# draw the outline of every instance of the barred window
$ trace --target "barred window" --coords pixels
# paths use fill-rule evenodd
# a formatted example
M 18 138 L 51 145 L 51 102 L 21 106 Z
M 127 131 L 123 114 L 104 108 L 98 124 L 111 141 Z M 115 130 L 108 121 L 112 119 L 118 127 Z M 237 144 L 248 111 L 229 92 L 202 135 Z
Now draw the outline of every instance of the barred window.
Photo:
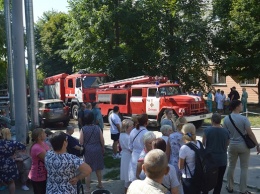
M 221 75 L 218 71 L 219 70 L 213 70 L 212 73 L 212 84 L 226 84 L 226 76 Z
M 240 84 L 243 85 L 256 85 L 256 83 L 257 85 L 256 78 L 252 78 L 254 79 L 251 79 L 247 80 L 249 79 L 242 80 Z

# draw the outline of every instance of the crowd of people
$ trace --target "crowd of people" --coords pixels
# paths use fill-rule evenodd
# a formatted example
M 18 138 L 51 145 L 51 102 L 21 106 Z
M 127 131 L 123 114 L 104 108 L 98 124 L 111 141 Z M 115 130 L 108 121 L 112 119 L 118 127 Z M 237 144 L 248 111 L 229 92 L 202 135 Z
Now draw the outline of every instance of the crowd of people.
M 215 108 L 217 112 L 221 114 L 225 113 L 226 110 L 229 110 L 229 103 L 235 100 L 239 100 L 241 97 L 242 107 L 243 107 L 242 112 L 246 112 L 247 111 L 247 107 L 248 93 L 246 92 L 246 88 L 242 88 L 242 93 L 240 97 L 240 95 L 236 89 L 235 85 L 234 87 L 230 88 L 230 92 L 226 97 L 226 95 L 223 90 L 217 89 L 216 93 L 211 90 L 207 93 L 207 105 L 209 112 L 213 112 L 213 103 L 215 106 Z
M 204 194 L 208 192 L 199 187 L 195 179 L 197 150 L 203 149 L 211 154 L 218 169 L 217 181 L 214 187 L 213 194 L 221 194 L 224 175 L 227 167 L 227 181 L 226 190 L 232 194 L 234 187 L 234 170 L 239 157 L 241 171 L 239 189 L 241 194 L 251 194 L 247 189 L 247 172 L 249 163 L 250 151 L 241 135 L 236 128 L 238 126 L 241 133 L 249 136 L 255 145 L 257 153 L 260 153 L 259 145 L 247 118 L 239 114 L 243 108 L 242 102 L 238 100 L 231 100 L 230 109 L 232 113 L 224 118 L 222 126 L 220 113 L 214 113 L 211 119 L 212 125 L 204 130 L 202 142 L 196 139 L 196 128 L 183 117 L 175 118 L 172 109 L 165 109 L 165 115 L 161 121 L 161 130 L 162 136 L 158 138 L 155 134 L 147 129 L 148 123 L 148 114 L 137 115 L 131 119 L 121 120 L 119 107 L 115 105 L 108 119 L 112 141 L 113 159 L 120 159 L 120 179 L 124 181 L 125 193 L 130 194 L 158 194 L 162 193 L 173 194 Z M 74 130 L 73 126 L 68 126 L 66 132 L 53 132 L 39 128 L 34 129 L 32 133 L 33 142 L 27 155 L 25 145 L 11 139 L 10 129 L 6 128 L 1 130 L 0 143 L 0 188 L 8 187 L 10 194 L 15 193 L 15 182 L 19 177 L 19 172 L 22 179 L 22 190 L 28 190 L 27 181 L 29 177 L 35 194 L 69 193 L 76 194 L 83 178 L 85 178 L 86 192 L 90 193 L 91 172 L 95 172 L 98 181 L 96 189 L 103 189 L 102 178 L 102 171 L 104 167 L 104 157 L 105 149 L 103 133 L 104 124 L 98 103 L 90 104 L 82 104 L 78 114 L 78 122 L 80 133 L 79 140 L 73 137 Z

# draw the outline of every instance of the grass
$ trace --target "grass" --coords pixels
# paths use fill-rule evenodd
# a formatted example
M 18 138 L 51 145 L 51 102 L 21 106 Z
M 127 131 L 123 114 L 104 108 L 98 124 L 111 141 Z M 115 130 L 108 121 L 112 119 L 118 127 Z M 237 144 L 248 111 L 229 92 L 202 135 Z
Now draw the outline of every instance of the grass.
M 250 122 L 252 127 L 260 127 L 260 116 L 256 115 L 250 115 L 249 113 L 248 118 Z M 211 125 L 211 119 L 205 119 L 204 121 L 204 125 Z M 222 118 L 222 122 L 223 124 L 223 120 Z
M 120 168 L 116 168 L 116 169 L 111 170 L 105 174 L 104 174 L 103 178 L 105 179 L 112 180 L 119 180 L 120 179 L 119 175 L 120 177 Z
M 105 168 L 109 168 L 107 169 L 114 168 L 120 168 L 120 159 L 113 159 L 112 155 L 112 151 L 108 149 L 107 148 L 104 156 L 104 160 Z
M 104 156 L 104 163 L 105 167 L 107 170 L 107 171 L 103 176 L 104 179 L 113 180 L 118 180 L 120 177 L 120 159 L 113 159 L 112 155 L 112 153 L 113 155 L 112 150 L 108 149 L 107 148 Z

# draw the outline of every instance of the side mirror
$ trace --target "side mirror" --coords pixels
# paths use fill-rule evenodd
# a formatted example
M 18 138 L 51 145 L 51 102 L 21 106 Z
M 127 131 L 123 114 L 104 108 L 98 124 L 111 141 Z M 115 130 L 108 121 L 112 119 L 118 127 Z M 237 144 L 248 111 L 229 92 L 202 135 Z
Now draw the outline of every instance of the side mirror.
M 156 92 L 156 98 L 159 98 L 160 95 L 158 89 Z

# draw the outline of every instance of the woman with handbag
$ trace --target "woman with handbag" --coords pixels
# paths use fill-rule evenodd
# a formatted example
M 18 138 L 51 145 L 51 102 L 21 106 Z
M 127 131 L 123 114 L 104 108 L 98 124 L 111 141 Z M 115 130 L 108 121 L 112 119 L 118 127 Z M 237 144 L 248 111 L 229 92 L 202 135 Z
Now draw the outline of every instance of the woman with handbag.
M 224 118 L 223 127 L 228 129 L 230 133 L 230 142 L 228 150 L 228 163 L 227 180 L 227 184 L 226 188 L 229 193 L 233 193 L 234 179 L 234 172 L 236 165 L 238 157 L 240 161 L 240 169 L 241 169 L 239 189 L 240 189 L 240 194 L 250 194 L 250 192 L 246 190 L 247 188 L 247 175 L 250 153 L 250 148 L 255 147 L 259 155 L 260 151 L 259 145 L 253 132 L 251 128 L 249 120 L 245 116 L 239 115 L 242 110 L 242 104 L 240 100 L 233 100 L 230 104 L 230 109 L 232 113 Z M 250 145 L 250 141 L 252 145 Z
M 104 140 L 102 132 L 99 126 L 94 124 L 93 125 L 94 118 L 94 114 L 91 112 L 83 116 L 83 120 L 85 124 L 80 132 L 80 134 L 79 143 L 84 146 L 85 151 L 84 152 L 84 160 L 91 168 L 94 173 L 95 170 L 98 181 L 98 183 L 97 188 L 101 189 L 103 188 L 102 181 L 102 171 L 104 167 L 104 160 L 103 156 L 104 152 Z M 90 188 L 91 174 L 86 177 L 87 194 L 88 193 L 90 193 Z

